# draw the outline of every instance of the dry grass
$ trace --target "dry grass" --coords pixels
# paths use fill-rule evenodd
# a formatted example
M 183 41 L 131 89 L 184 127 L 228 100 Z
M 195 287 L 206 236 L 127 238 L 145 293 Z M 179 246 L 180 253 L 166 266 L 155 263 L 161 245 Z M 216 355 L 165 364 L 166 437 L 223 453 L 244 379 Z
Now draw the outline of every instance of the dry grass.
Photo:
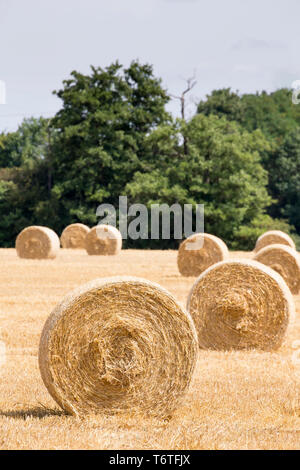
M 194 284 L 188 297 L 187 308 L 194 320 L 201 348 L 221 351 L 246 350 L 275 351 L 282 345 L 287 336 L 288 330 L 292 328 L 295 315 L 295 307 L 292 295 L 286 284 L 278 273 L 263 264 L 247 259 L 227 260 L 214 264 L 199 276 Z
M 87 234 L 89 233 L 90 229 L 89 227 L 83 224 L 79 223 L 75 223 L 66 227 L 63 231 L 60 238 L 62 248 L 83 249 L 85 249 L 85 239 Z
M 131 276 L 122 276 L 118 278 L 100 278 L 83 285 L 70 293 L 57 306 L 49 317 L 42 332 L 39 350 L 39 362 L 42 378 L 50 394 L 61 407 L 72 415 L 83 416 L 96 413 L 133 411 L 154 416 L 168 416 L 176 410 L 181 403 L 191 381 L 197 360 L 198 350 L 197 334 L 191 317 L 167 291 L 155 283 Z
M 57 255 L 60 249 L 60 241 L 56 233 L 51 228 L 40 226 L 30 226 L 22 230 L 17 237 L 15 245 L 16 251 L 20 258 L 29 259 L 54 259 Z
M 277 230 L 272 230 L 264 233 L 257 239 L 256 244 L 253 251 L 257 252 L 266 246 L 273 244 L 281 244 L 289 246 L 293 249 L 297 249 L 294 242 L 289 235 L 284 232 Z
M 118 229 L 109 225 L 101 224 L 92 228 L 86 236 L 85 239 L 85 249 L 89 255 L 117 255 L 121 251 L 122 247 L 122 236 Z
M 276 244 L 272 244 L 264 247 L 255 254 L 254 259 L 270 267 L 282 276 L 293 295 L 299 294 L 300 290 L 300 258 L 298 253 L 292 248 L 286 245 Z
M 296 296 L 297 319 L 286 345 L 275 353 L 239 352 L 215 352 L 201 351 L 193 382 L 184 405 L 168 420 L 130 416 L 97 416 L 84 420 L 63 414 L 49 395 L 40 378 L 37 359 L 39 337 L 45 321 L 52 309 L 68 291 L 81 284 L 96 278 L 118 275 L 136 275 L 159 283 L 170 291 L 184 305 L 194 278 L 184 278 L 178 273 L 175 251 L 156 252 L 150 251 L 122 251 L 117 257 L 90 257 L 82 250 L 62 250 L 54 261 L 19 260 L 15 251 L 1 249 L 0 254 L 0 327 L 1 335 L 7 346 L 7 362 L 0 372 L 0 449 L 7 449 L 234 449 L 298 449 L 300 445 L 300 366 L 294 366 L 291 360 L 293 342 L 300 338 L 300 296 Z M 245 253 L 234 254 L 245 258 Z
M 189 237 L 182 242 L 179 247 L 177 261 L 179 272 L 184 276 L 189 277 L 198 276 L 208 268 L 214 264 L 228 258 L 229 253 L 226 244 L 219 238 L 210 234 L 205 233 L 203 234 L 195 234 Z M 198 245 L 198 248 L 194 247 Z

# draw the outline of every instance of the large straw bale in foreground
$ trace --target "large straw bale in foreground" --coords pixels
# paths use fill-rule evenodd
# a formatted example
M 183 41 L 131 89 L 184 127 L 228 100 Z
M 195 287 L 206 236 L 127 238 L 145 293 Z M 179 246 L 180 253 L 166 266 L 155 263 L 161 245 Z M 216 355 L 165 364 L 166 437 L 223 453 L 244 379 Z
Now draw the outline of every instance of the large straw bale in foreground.
M 40 342 L 39 361 L 42 378 L 50 394 L 63 409 L 72 414 L 98 413 L 105 411 L 140 411 L 152 414 L 168 414 L 177 407 L 190 382 L 197 355 L 197 334 L 190 315 L 184 311 L 170 294 L 158 285 L 142 279 L 127 277 L 123 278 L 98 279 L 81 287 L 67 296 L 55 309 L 45 324 Z
M 104 225 L 98 225 L 90 230 L 85 239 L 85 246 L 86 250 L 89 255 L 115 255 L 119 253 L 122 247 L 122 237 L 120 231 L 116 228 L 112 226 L 102 224 Z
M 90 228 L 83 224 L 79 223 L 75 223 L 70 225 L 65 228 L 61 235 L 61 244 L 63 248 L 81 249 L 85 249 L 85 241 L 86 235 L 90 232 Z
M 220 261 L 227 259 L 228 255 L 228 249 L 225 243 L 218 237 L 208 234 L 198 233 L 200 234 L 195 234 L 189 237 L 181 243 L 178 252 L 177 262 L 180 273 L 184 276 L 198 276 L 210 266 Z
M 292 240 L 290 236 L 283 232 L 278 230 L 273 230 L 275 231 L 268 231 L 263 234 L 257 239 L 254 251 L 257 252 L 266 246 L 273 244 L 280 244 L 289 246 L 294 249 L 296 249 L 294 241 Z
M 267 266 L 252 260 L 230 260 L 216 264 L 205 271 L 195 282 L 189 295 L 187 307 L 194 321 L 198 334 L 200 348 L 219 350 L 244 349 L 276 350 L 281 345 L 286 334 L 289 323 L 294 317 L 294 305 L 292 296 L 287 286 L 281 276 Z
M 280 274 L 283 278 L 293 294 L 298 294 L 300 290 L 300 259 L 298 253 L 290 247 L 286 245 L 273 244 L 265 247 L 258 252 L 256 254 L 254 258 L 255 260 L 268 266 Z
M 16 240 L 16 249 L 17 253 L 20 258 L 31 259 L 54 259 L 57 255 L 60 249 L 60 242 L 58 237 L 56 233 L 51 229 L 46 227 L 40 226 L 30 226 L 21 231 Z

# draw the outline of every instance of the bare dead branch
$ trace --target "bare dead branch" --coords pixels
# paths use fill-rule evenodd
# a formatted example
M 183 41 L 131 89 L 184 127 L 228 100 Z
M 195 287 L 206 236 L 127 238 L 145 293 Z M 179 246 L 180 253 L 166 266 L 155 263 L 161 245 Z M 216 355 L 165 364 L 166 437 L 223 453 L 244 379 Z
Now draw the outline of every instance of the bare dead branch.
M 179 100 L 181 105 L 181 117 L 184 121 L 185 119 L 186 103 L 186 94 L 190 92 L 196 85 L 197 83 L 196 77 L 196 73 L 195 70 L 193 76 L 183 80 L 186 82 L 186 88 L 185 88 L 180 96 L 170 94 L 171 98 Z M 184 147 L 184 154 L 187 155 L 188 151 L 188 144 L 187 137 L 183 135 Z

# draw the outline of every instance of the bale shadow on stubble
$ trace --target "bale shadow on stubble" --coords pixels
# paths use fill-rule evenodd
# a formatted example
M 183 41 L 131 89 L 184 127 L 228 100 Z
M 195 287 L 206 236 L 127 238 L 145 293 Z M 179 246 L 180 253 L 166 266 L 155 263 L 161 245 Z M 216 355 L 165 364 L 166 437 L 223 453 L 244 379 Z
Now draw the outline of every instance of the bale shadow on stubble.
M 4 411 L 0 410 L 0 417 L 7 417 L 17 419 L 21 419 L 25 420 L 28 418 L 34 418 L 41 419 L 46 417 L 65 416 L 69 416 L 65 412 L 59 409 L 53 409 L 40 406 L 27 409 L 15 410 L 10 410 Z

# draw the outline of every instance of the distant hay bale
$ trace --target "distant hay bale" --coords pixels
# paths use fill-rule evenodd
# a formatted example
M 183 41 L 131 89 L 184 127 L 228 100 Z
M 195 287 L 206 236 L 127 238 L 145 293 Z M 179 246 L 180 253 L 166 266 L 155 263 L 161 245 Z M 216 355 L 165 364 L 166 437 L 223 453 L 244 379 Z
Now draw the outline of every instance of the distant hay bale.
M 16 245 L 15 245 L 17 253 L 20 258 L 31 259 L 54 259 L 57 255 L 60 249 L 60 241 L 56 233 L 51 229 L 46 227 L 40 226 L 30 226 L 21 231 L 16 240 Z
M 278 230 L 273 230 L 275 231 L 268 231 L 263 234 L 257 239 L 254 251 L 257 252 L 266 246 L 273 244 L 280 244 L 289 246 L 294 249 L 296 249 L 295 244 L 291 238 L 290 236 L 283 232 Z
M 280 347 L 286 335 L 288 326 L 294 318 L 294 304 L 292 296 L 281 276 L 267 266 L 252 260 L 247 259 L 243 260 L 231 260 L 220 262 L 209 268 L 196 280 L 189 295 L 187 307 L 195 323 L 200 347 L 206 349 L 220 350 L 245 349 L 275 350 Z
M 272 244 L 261 249 L 254 257 L 255 260 L 268 266 L 279 273 L 283 278 L 293 294 L 298 294 L 300 290 L 300 259 L 298 253 L 290 247 L 286 245 Z
M 178 252 L 177 262 L 180 273 L 184 276 L 198 276 L 210 266 L 220 261 L 227 259 L 228 255 L 228 249 L 225 243 L 218 237 L 205 233 L 198 233 L 189 237 L 181 243 Z
M 89 255 L 115 255 L 119 253 L 122 247 L 122 237 L 120 231 L 116 228 L 112 226 L 102 224 L 104 225 L 99 225 L 91 229 L 87 235 L 85 241 L 85 246 L 86 250 Z
M 80 287 L 63 299 L 47 320 L 41 336 L 39 351 L 39 362 L 42 378 L 50 394 L 63 409 L 69 413 L 79 415 L 94 413 L 121 411 L 137 411 L 158 415 L 172 412 L 179 404 L 190 382 L 197 357 L 197 334 L 191 317 L 165 289 L 149 281 L 132 277 L 98 279 Z
M 85 239 L 87 234 L 89 233 L 90 229 L 89 227 L 83 224 L 79 223 L 75 223 L 70 225 L 65 228 L 61 235 L 61 244 L 63 248 L 81 249 L 85 249 Z

